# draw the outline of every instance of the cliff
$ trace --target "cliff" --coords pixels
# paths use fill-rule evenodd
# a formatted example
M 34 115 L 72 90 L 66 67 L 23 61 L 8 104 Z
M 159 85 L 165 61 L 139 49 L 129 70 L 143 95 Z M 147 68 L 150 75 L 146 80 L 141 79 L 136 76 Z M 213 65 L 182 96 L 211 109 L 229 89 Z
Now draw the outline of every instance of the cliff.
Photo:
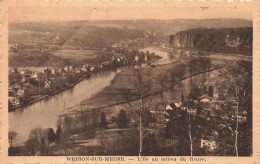
M 253 33 L 252 28 L 230 28 L 214 29 L 210 28 L 212 29 L 195 29 L 184 31 L 179 32 L 174 35 L 170 35 L 169 38 L 169 44 L 173 47 L 177 48 L 181 48 L 192 49 L 202 51 L 222 53 L 229 53 L 240 54 L 250 56 L 252 55 L 252 47 Z

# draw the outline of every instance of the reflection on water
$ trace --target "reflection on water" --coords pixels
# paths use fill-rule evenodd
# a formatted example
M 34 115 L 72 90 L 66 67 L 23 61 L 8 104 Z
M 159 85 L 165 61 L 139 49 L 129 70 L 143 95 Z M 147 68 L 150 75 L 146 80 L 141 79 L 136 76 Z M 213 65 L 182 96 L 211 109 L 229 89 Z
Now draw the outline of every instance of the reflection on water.
M 162 57 L 161 59 L 156 61 L 157 62 L 152 63 L 156 65 L 157 64 L 166 64 L 171 63 L 173 58 L 170 58 L 171 55 L 168 54 L 170 53 L 162 51 L 158 49 L 151 47 L 148 48 L 147 48 L 140 50 L 144 52 L 149 51 L 150 53 L 154 53 L 159 56 Z
M 115 76 L 122 70 L 118 69 L 115 71 L 107 71 L 101 72 L 91 76 L 91 77 L 82 81 L 78 84 L 71 88 L 53 96 L 47 98 L 25 107 L 21 108 L 9 113 L 9 131 L 13 130 L 17 132 L 17 137 L 14 144 L 18 145 L 24 143 L 28 139 L 30 131 L 35 127 L 50 128 L 56 129 L 57 114 L 66 108 L 68 108 L 80 104 L 80 102 L 88 98 L 104 89 L 106 87 L 110 85 Z
M 162 93 L 162 99 L 165 104 L 171 103 L 172 102 L 176 102 L 179 97 L 181 96 L 181 91 L 184 97 L 187 97 L 190 92 L 191 89 L 197 87 L 201 85 L 206 85 L 211 82 L 208 81 L 208 79 L 210 79 L 216 76 L 218 73 L 217 71 L 213 71 L 209 73 L 204 73 L 187 79 L 182 81 L 178 84 L 175 86 L 173 90 L 168 90 Z

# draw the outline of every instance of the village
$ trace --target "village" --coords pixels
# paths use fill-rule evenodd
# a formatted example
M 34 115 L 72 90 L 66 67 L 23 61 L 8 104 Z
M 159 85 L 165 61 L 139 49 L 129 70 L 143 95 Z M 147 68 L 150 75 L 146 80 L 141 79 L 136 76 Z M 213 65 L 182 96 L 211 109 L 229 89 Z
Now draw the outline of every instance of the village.
M 100 62 L 94 65 L 84 64 L 80 66 L 74 66 L 72 65 L 62 68 L 46 67 L 42 68 L 42 71 L 33 71 L 28 69 L 24 70 L 19 70 L 18 68 L 14 68 L 9 71 L 9 79 L 10 85 L 8 90 L 9 94 L 9 111 L 13 110 L 13 109 L 22 105 L 25 105 L 33 101 L 41 99 L 41 97 L 46 97 L 46 95 L 51 95 L 63 90 L 68 87 L 72 86 L 78 82 L 83 78 L 88 76 L 92 73 L 101 72 L 99 71 L 130 65 L 143 63 L 160 58 L 153 53 L 145 52 L 140 52 L 136 50 L 124 50 L 124 54 L 122 54 L 121 46 L 116 46 L 118 47 L 110 49 L 111 52 L 116 52 L 117 55 L 113 55 L 111 59 L 107 61 Z

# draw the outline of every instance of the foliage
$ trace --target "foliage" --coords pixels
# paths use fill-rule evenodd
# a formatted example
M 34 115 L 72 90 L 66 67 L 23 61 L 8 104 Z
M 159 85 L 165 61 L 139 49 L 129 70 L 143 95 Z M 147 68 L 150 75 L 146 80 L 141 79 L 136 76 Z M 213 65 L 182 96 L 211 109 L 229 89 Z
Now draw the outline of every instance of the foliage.
M 101 117 L 100 126 L 101 128 L 106 129 L 108 128 L 108 126 L 105 114 L 104 113 L 103 111 Z
M 208 28 L 209 29 L 203 28 L 196 28 L 198 29 L 193 29 L 185 31 L 180 32 L 175 35 L 170 35 L 170 40 L 174 42 L 176 39 L 180 41 L 184 48 L 185 47 L 203 51 L 211 52 L 224 53 L 228 53 L 241 54 L 251 56 L 252 54 L 252 45 L 253 33 L 252 28 L 224 28 L 220 29 Z M 229 40 L 231 37 L 231 41 L 235 42 L 239 42 L 237 46 L 238 47 L 235 47 L 227 45 L 226 40 L 227 42 L 227 36 L 229 36 Z
M 51 127 L 48 131 L 48 135 L 47 133 L 48 137 L 48 141 L 50 142 L 54 142 L 55 140 L 55 133 Z
M 117 117 L 116 122 L 119 128 L 126 128 L 128 123 L 128 119 L 127 119 L 125 110 L 121 109 L 123 110 L 120 110 L 120 112 Z
M 62 133 L 61 125 L 58 125 L 58 127 L 56 131 L 55 140 L 56 144 L 59 144 L 60 143 L 61 131 Z
M 196 87 L 194 88 L 192 88 L 188 96 L 189 98 L 190 99 L 195 100 L 199 100 L 199 98 L 202 94 L 202 92 L 200 88 Z
M 159 154 L 159 147 L 157 143 L 156 136 L 154 133 L 150 134 L 152 133 L 148 133 L 145 137 L 143 143 L 144 147 L 143 148 L 143 155 L 146 156 L 155 156 Z
M 17 135 L 18 134 L 14 131 L 10 131 L 8 134 L 8 138 L 10 145 L 11 149 L 13 146 L 13 142 L 15 139 Z

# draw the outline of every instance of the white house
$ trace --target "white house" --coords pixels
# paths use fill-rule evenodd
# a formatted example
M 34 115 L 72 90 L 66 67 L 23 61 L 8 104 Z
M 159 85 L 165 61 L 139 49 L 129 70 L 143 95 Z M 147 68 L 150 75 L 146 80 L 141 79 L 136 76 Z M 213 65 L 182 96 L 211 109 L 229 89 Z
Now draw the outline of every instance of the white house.
M 36 73 L 34 73 L 31 77 L 35 79 L 38 79 L 38 74 Z
M 15 97 L 9 97 L 8 99 L 13 106 L 19 105 L 20 103 L 19 99 Z
M 217 146 L 216 145 L 216 141 L 208 140 L 201 139 L 201 146 L 199 147 L 204 148 L 206 148 L 211 150 L 215 150 Z
M 17 96 L 19 97 L 23 97 L 24 95 L 24 91 L 25 90 L 21 89 L 17 91 Z
M 144 58 L 145 61 L 149 60 L 148 59 L 148 55 L 145 55 Z
M 206 98 L 203 99 L 199 101 L 205 103 L 211 102 L 210 101 L 210 100 Z
M 52 75 L 55 75 L 56 74 L 56 70 L 53 68 L 50 69 Z
M 78 68 L 76 70 L 75 68 L 75 73 L 78 74 L 80 74 L 82 70 Z
M 73 72 L 74 70 L 74 66 L 69 66 L 69 71 Z
M 138 62 L 139 60 L 139 56 L 137 54 L 135 57 L 135 61 Z
M 52 83 L 50 80 L 46 80 L 48 81 L 45 81 L 45 88 L 50 88 Z
M 90 68 L 90 71 L 94 71 L 95 69 L 94 65 L 93 67 L 92 65 Z
M 69 71 L 69 67 L 67 66 L 65 66 L 64 69 L 65 72 L 68 72 Z
M 187 112 L 191 114 L 192 115 L 197 115 L 197 109 L 195 108 L 187 108 Z
M 172 110 L 176 108 L 176 105 L 173 103 L 171 103 L 166 106 L 166 110 Z

